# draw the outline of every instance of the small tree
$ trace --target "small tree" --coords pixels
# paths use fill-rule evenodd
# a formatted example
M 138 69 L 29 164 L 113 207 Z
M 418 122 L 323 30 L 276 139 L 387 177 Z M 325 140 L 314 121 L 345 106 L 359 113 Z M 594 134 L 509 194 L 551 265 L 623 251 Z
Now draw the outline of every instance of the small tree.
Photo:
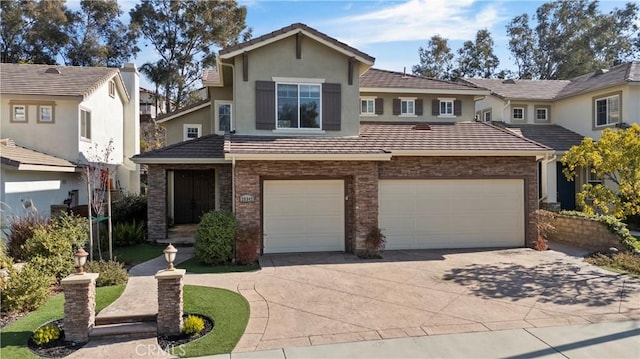
M 604 180 L 602 184 L 584 184 L 581 191 L 577 196 L 577 200 L 587 214 L 593 214 L 596 209 L 605 214 L 610 214 L 622 219 L 630 215 L 640 214 L 640 125 L 635 124 L 624 130 L 604 129 L 600 140 L 596 141 L 590 138 L 585 138 L 579 146 L 572 147 L 561 160 L 566 167 L 563 172 L 570 181 L 578 176 L 579 171 L 586 168 L 591 173 Z M 611 182 L 614 186 L 606 185 Z

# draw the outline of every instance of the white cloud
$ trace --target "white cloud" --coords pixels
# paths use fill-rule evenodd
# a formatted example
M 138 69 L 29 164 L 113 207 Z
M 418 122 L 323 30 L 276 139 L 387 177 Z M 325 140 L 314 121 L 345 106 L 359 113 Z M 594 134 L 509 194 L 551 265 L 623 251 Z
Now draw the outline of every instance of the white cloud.
M 331 33 L 342 41 L 356 47 L 371 44 L 401 41 L 424 41 L 437 33 L 451 40 L 468 40 L 473 39 L 478 29 L 487 28 L 491 31 L 492 26 L 504 20 L 504 15 L 495 3 L 483 2 L 477 2 L 473 0 L 412 0 L 399 4 L 388 5 L 382 2 L 384 8 L 356 16 L 347 16 L 323 22 L 321 27 L 332 28 Z

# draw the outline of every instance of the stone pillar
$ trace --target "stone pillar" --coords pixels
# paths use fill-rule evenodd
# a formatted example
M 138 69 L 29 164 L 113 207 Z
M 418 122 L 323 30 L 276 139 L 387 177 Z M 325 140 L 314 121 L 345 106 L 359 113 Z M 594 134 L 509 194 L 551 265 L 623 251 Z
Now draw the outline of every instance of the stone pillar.
M 157 329 L 159 335 L 175 335 L 180 334 L 183 322 L 183 280 L 186 270 L 182 269 L 176 269 L 172 270 L 163 270 L 158 272 L 155 277 L 158 282 L 158 304 Z
M 88 341 L 90 329 L 94 326 L 95 320 L 95 306 L 96 280 L 100 274 L 97 273 L 85 273 L 81 274 L 72 274 L 60 281 L 64 292 L 65 301 L 64 306 L 64 316 L 63 323 L 66 340 L 77 343 L 83 343 Z

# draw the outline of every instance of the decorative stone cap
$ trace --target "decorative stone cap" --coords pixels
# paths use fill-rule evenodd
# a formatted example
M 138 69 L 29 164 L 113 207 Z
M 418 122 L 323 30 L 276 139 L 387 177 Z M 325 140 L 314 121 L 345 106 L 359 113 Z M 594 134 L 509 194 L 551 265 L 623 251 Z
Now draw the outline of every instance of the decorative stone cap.
M 65 278 L 61 280 L 61 285 L 69 284 L 73 285 L 74 284 L 80 284 L 91 283 L 89 282 L 94 281 L 99 277 L 99 273 L 85 273 L 81 274 L 71 274 Z
M 186 273 L 186 269 L 180 269 L 168 270 L 164 269 L 166 270 L 161 270 L 156 273 L 155 278 L 159 280 L 168 279 L 175 279 L 183 277 Z

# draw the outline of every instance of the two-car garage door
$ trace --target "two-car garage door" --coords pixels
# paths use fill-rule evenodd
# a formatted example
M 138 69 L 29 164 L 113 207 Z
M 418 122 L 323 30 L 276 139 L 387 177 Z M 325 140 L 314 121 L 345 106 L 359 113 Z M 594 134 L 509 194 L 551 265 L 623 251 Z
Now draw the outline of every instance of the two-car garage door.
M 379 180 L 379 227 L 383 229 L 387 239 L 386 249 L 505 247 L 519 247 L 524 245 L 524 185 L 521 179 L 484 179 L 480 180 Z

